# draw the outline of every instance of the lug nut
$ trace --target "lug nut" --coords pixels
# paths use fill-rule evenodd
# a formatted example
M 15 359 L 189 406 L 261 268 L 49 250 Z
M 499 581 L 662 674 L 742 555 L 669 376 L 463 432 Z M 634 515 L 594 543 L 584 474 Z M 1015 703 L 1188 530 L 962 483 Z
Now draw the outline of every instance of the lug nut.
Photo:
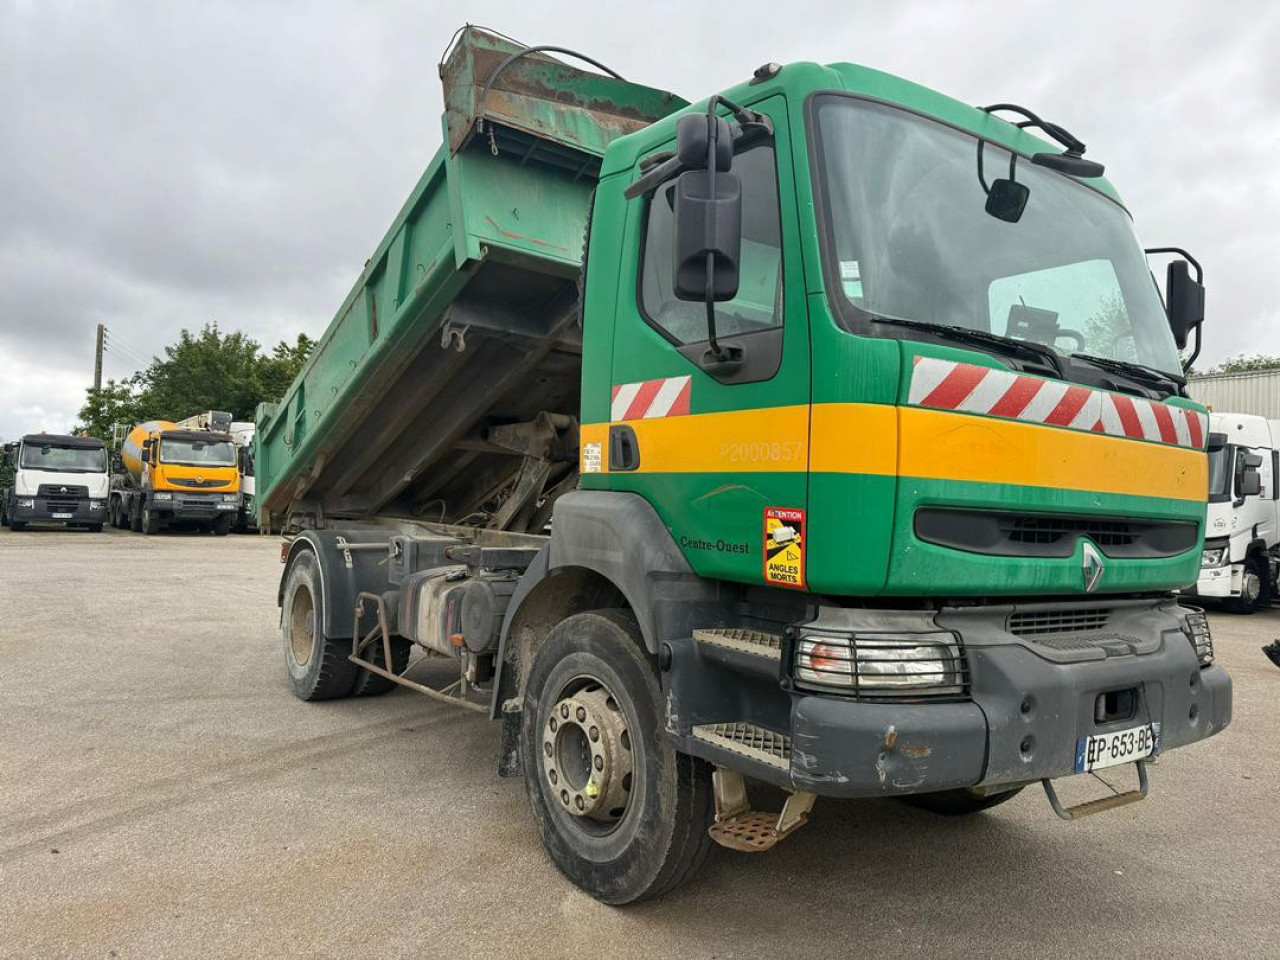
M 576 712 L 576 716 L 579 722 L 585 722 L 586 718 L 586 713 L 585 708 L 579 706 Z

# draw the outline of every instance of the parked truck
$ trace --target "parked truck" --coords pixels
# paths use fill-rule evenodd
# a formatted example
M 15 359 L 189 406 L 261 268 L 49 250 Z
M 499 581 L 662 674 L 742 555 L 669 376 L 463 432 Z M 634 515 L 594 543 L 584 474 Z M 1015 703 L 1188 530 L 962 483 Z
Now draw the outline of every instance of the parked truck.
M 255 483 L 253 461 L 253 438 L 256 425 L 251 421 L 234 421 L 230 413 L 219 411 L 207 411 L 178 422 L 177 426 L 183 429 L 220 431 L 229 434 L 235 446 L 240 483 L 241 506 L 232 523 L 232 530 L 239 533 L 257 531 L 257 520 L 254 504 Z
M 380 693 L 400 684 L 500 721 L 499 773 L 523 777 L 546 849 L 561 872 L 600 900 L 621 904 L 667 891 L 694 874 L 713 841 L 741 851 L 767 850 L 807 821 L 817 798 L 901 797 L 942 813 L 975 813 L 1040 782 L 1057 815 L 1071 819 L 1145 797 L 1150 757 L 1220 732 L 1231 719 L 1231 680 L 1215 662 L 1207 619 L 1172 593 L 1198 576 L 1207 496 L 1206 411 L 1186 397 L 1179 354 L 1203 321 L 1202 274 L 1181 257 L 1169 266 L 1163 305 L 1118 194 L 1068 131 L 1014 104 L 974 108 L 893 76 L 849 64 L 767 64 L 734 88 L 696 104 L 466 28 L 444 62 L 444 142 L 284 398 L 257 411 L 256 458 L 260 523 L 285 534 L 278 591 L 285 663 L 295 695 L 309 701 Z M 1059 802 L 1055 779 L 1127 763 L 1136 788 L 1071 808 Z M 441 688 L 404 675 L 413 648 L 456 663 L 456 681 Z M 784 790 L 781 809 L 759 809 L 747 780 Z
M 108 468 L 105 444 L 96 438 L 41 433 L 26 435 L 16 442 L 6 446 L 4 455 L 12 472 L 12 485 L 0 491 L 0 519 L 14 532 L 22 531 L 31 523 L 80 527 L 95 532 L 101 531 L 105 520 L 108 488 Z
M 1268 607 L 1276 594 L 1280 554 L 1280 495 L 1277 485 L 1280 473 L 1280 422 L 1258 416 L 1214 411 L 1210 414 L 1209 487 L 1206 537 L 1198 581 L 1182 591 L 1184 595 L 1220 602 L 1227 610 L 1245 615 Z
M 109 509 L 112 526 L 152 535 L 172 525 L 208 530 L 219 536 L 228 534 L 241 507 L 238 460 L 233 437 L 224 431 L 206 428 L 184 429 L 169 421 L 149 421 L 135 426 L 126 436 L 120 454 L 120 469 L 112 477 Z

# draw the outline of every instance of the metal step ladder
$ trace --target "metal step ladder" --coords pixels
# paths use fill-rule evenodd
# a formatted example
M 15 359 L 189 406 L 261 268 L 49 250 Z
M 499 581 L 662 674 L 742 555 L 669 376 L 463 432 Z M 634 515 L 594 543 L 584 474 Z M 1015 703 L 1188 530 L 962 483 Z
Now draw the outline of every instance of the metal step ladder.
M 816 798 L 812 793 L 790 793 L 780 812 L 753 810 L 748 798 L 743 774 L 719 765 L 713 773 L 716 814 L 715 822 L 709 829 L 711 838 L 724 847 L 744 852 L 762 852 L 770 849 L 806 823 Z M 789 736 L 745 721 L 694 726 L 692 732 L 695 738 L 752 760 L 783 770 L 790 769 L 791 740 Z
M 704 628 L 693 630 L 694 641 L 711 646 L 759 657 L 776 662 L 781 659 L 782 636 L 758 630 L 738 628 Z

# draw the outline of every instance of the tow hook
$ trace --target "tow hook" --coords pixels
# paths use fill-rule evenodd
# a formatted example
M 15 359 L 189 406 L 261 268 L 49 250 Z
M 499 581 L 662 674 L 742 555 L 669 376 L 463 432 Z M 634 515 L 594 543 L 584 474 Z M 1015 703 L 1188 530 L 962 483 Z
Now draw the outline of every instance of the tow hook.
M 1137 760 L 1136 764 L 1139 778 L 1139 789 L 1114 794 L 1068 807 L 1063 806 L 1050 779 L 1041 780 L 1049 802 L 1055 813 L 1061 819 L 1070 821 L 1135 803 L 1146 798 L 1149 790 L 1149 783 L 1145 760 Z
M 762 852 L 770 849 L 806 823 L 816 798 L 815 794 L 798 792 L 789 793 L 780 813 L 752 810 L 747 794 L 744 779 L 740 773 L 723 767 L 717 767 L 712 775 L 716 810 L 715 822 L 709 829 L 710 837 L 721 846 L 742 852 Z

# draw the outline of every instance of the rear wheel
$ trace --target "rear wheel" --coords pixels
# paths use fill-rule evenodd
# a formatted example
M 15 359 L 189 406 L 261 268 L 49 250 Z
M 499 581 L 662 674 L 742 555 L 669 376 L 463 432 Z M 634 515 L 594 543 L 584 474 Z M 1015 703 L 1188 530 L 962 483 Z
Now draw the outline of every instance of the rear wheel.
M 1010 800 L 1024 788 L 1018 787 L 1007 791 L 984 796 L 968 788 L 933 793 L 903 796 L 899 798 L 904 803 L 944 816 L 960 816 L 974 814 L 991 808 Z
M 548 854 L 564 875 L 594 897 L 608 903 L 623 904 L 664 894 L 692 876 L 705 860 L 711 843 L 708 831 L 714 812 L 708 764 L 677 752 L 663 729 L 663 702 L 655 664 L 645 651 L 636 621 L 625 611 L 605 610 L 570 616 L 553 629 L 534 657 L 523 700 L 521 747 L 527 790 Z
M 1246 559 L 1241 581 L 1241 595 L 1226 601 L 1224 605 L 1228 611 L 1238 614 L 1250 614 L 1269 604 L 1270 596 L 1266 574 L 1266 566 L 1256 554 Z
M 141 511 L 136 502 L 128 513 L 129 527 L 134 533 L 142 533 L 142 520 Z
M 351 649 L 350 640 L 326 640 L 323 631 L 323 601 L 317 559 L 310 550 L 303 549 L 294 557 L 287 575 L 282 608 L 282 630 L 287 671 L 296 697 L 308 701 L 332 699 L 349 695 L 356 679 L 357 667 L 347 659 Z
M 358 668 L 358 674 L 351 692 L 355 696 L 378 696 L 388 693 L 398 686 L 395 682 L 364 669 Z M 408 664 L 413 642 L 402 637 L 391 637 L 393 663 L 389 670 L 398 675 L 403 673 Z M 368 661 L 385 668 L 385 651 L 383 643 L 380 638 L 361 654 Z

